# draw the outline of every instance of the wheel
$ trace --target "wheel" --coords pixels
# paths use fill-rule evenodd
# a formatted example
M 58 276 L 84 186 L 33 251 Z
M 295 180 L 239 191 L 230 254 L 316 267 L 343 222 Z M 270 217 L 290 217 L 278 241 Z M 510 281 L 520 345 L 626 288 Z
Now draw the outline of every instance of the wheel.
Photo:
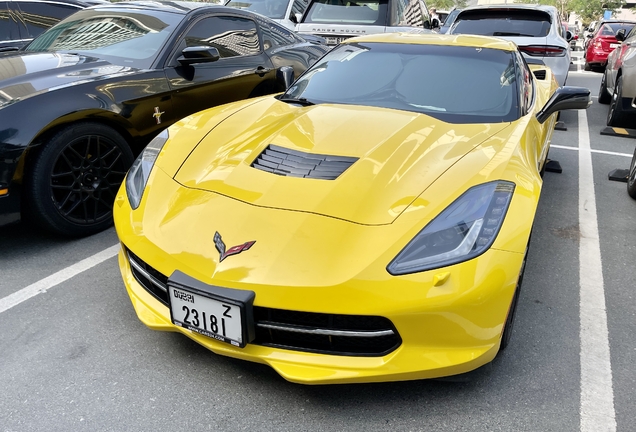
M 632 158 L 628 178 L 627 187 L 627 191 L 630 196 L 634 199 L 636 199 L 636 148 L 634 154 Z
M 610 103 L 607 120 L 607 126 L 615 126 L 619 127 L 626 126 L 627 121 L 626 116 L 623 110 L 622 105 L 622 76 L 619 76 L 617 79 L 612 97 Z
M 70 125 L 59 131 L 41 146 L 41 150 L 34 157 L 29 166 L 28 175 L 25 179 L 25 193 L 26 217 L 45 230 L 58 234 L 74 237 L 89 235 L 107 228 L 113 224 L 112 207 L 119 187 L 134 159 L 132 151 L 124 138 L 111 128 L 98 123 L 84 122 Z
M 598 102 L 601 104 L 609 104 L 612 98 L 608 92 L 606 84 L 606 74 L 604 73 L 601 80 L 600 87 L 598 95 Z
M 587 71 L 591 71 L 591 67 L 589 63 L 586 61 L 585 60 L 584 66 L 584 70 Z
M 525 268 L 527 257 L 528 247 L 526 250 L 522 263 L 519 276 L 512 301 L 504 327 L 500 347 L 500 351 L 503 351 L 509 345 L 512 333 L 514 322 L 516 315 L 516 311 Z

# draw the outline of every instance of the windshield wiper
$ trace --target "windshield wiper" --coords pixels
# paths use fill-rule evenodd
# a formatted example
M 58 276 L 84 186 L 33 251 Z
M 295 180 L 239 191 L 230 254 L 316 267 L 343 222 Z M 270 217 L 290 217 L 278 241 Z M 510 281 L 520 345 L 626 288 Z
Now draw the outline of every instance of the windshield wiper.
M 287 97 L 280 97 L 279 100 L 283 102 L 290 103 L 295 103 L 304 106 L 310 106 L 315 105 L 315 103 L 311 101 L 310 101 L 303 97 L 299 98 Z

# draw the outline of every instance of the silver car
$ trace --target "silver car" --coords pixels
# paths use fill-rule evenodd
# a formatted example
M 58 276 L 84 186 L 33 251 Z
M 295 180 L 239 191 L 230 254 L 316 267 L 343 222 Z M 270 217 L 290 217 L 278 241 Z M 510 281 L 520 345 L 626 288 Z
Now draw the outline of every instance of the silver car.
M 428 10 L 423 0 L 350 0 L 335 2 L 328 0 L 311 0 L 309 5 L 296 28 L 297 32 L 301 34 L 313 34 L 325 38 L 328 45 L 336 45 L 347 38 L 360 35 L 395 32 L 428 32 L 431 26 Z
M 550 67 L 560 86 L 565 85 L 567 79 L 571 58 L 570 43 L 573 34 L 564 30 L 557 10 L 554 6 L 518 4 L 500 4 L 496 5 L 481 5 L 468 7 L 460 12 L 447 34 L 473 34 L 499 37 L 515 42 L 524 56 L 542 60 L 546 65 Z
M 621 127 L 636 127 L 636 25 L 626 35 L 624 30 L 619 30 L 616 35 L 616 39 L 621 43 L 608 57 L 607 64 L 600 86 L 598 99 L 599 103 L 610 105 L 608 112 L 607 125 Z

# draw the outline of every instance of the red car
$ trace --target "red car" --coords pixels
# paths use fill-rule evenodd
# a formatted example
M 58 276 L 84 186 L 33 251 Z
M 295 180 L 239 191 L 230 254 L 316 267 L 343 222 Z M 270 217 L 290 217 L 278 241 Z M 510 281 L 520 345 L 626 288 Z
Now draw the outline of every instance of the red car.
M 607 57 L 614 49 L 620 45 L 615 36 L 620 29 L 624 29 L 627 34 L 636 24 L 634 21 L 625 21 L 611 20 L 601 22 L 593 35 L 587 35 L 588 39 L 585 44 L 585 64 L 584 69 L 587 71 L 594 69 L 603 70 L 607 63 Z

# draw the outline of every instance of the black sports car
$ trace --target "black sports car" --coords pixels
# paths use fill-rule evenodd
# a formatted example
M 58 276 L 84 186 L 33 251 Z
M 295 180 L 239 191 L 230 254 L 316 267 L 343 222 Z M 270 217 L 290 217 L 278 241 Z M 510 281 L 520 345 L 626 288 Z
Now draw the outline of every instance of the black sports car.
M 88 235 L 112 224 L 112 207 L 117 190 L 136 154 L 159 132 L 185 116 L 212 106 L 280 91 L 290 78 L 290 65 L 297 76 L 330 49 L 314 40 L 310 42 L 268 19 L 250 12 L 203 3 L 168 2 L 127 2 L 81 10 L 48 30 L 19 52 L 0 54 L 0 226 L 18 220 L 21 214 L 47 230 L 69 236 Z

